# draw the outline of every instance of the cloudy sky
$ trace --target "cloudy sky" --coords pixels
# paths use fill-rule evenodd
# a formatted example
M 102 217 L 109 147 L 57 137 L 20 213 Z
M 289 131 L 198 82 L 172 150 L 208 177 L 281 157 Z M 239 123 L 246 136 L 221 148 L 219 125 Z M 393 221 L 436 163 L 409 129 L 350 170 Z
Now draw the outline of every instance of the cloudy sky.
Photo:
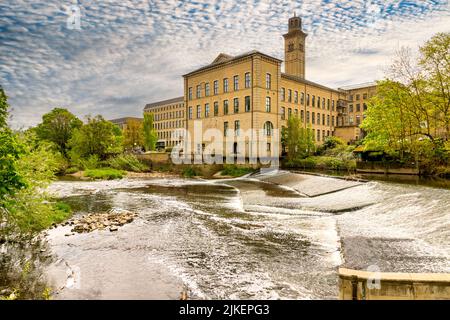
M 448 0 L 302 0 L 295 1 L 255 0 L 224 1 L 218 0 L 101 0 L 48 0 L 44 1 L 22 0 L 1 0 L 0 5 L 0 84 L 6 91 L 14 113 L 11 123 L 15 128 L 31 126 L 39 122 L 42 115 L 57 106 L 67 107 L 78 116 L 101 114 L 107 118 L 141 115 L 143 107 L 147 103 L 182 95 L 183 83 L 181 75 L 210 62 L 221 52 L 237 54 L 254 49 L 283 59 L 283 34 L 287 29 L 287 20 L 295 12 L 303 18 L 304 28 L 309 35 L 307 39 L 307 79 L 333 87 L 370 81 L 381 78 L 395 51 L 402 46 L 416 48 L 436 33 L 450 31 L 450 8 Z M 67 20 L 76 16 L 68 9 L 75 4 L 80 11 L 80 30 L 73 24 L 68 29 Z

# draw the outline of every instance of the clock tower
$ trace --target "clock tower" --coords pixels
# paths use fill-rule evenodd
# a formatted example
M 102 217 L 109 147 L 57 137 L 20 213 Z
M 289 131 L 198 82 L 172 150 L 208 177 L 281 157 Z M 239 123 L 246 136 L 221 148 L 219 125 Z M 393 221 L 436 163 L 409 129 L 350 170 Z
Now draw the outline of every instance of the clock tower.
M 294 17 L 290 18 L 288 24 L 288 33 L 283 35 L 285 43 L 285 73 L 289 75 L 296 76 L 305 79 L 305 45 L 307 34 L 302 31 L 302 22 L 300 17 L 296 17 L 294 12 Z

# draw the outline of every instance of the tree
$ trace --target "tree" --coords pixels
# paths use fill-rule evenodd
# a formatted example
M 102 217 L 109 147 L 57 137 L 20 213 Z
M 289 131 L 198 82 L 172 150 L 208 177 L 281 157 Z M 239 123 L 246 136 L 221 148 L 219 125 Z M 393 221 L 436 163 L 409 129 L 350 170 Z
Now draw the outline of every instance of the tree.
M 66 154 L 67 152 L 67 144 L 71 137 L 75 129 L 79 129 L 84 123 L 66 109 L 59 108 L 55 108 L 50 112 L 44 115 L 42 119 L 42 123 L 37 126 L 36 131 L 38 138 L 42 140 L 46 140 L 54 143 L 58 148 L 61 153 Z
M 0 211 L 3 206 L 2 201 L 6 195 L 10 195 L 22 188 L 26 185 L 18 171 L 17 166 L 17 162 L 23 152 L 23 147 L 16 139 L 12 132 L 7 125 L 7 119 L 9 106 L 7 101 L 7 97 L 1 86 L 0 89 Z M 0 220 L 0 226 L 1 224 L 1 219 Z
M 139 147 L 143 146 L 144 142 L 144 135 L 143 124 L 140 120 L 130 119 L 126 121 L 126 125 L 123 131 L 123 135 L 124 137 L 123 141 L 124 145 L 125 148 L 129 148 L 131 149 L 137 146 Z
M 97 155 L 102 161 L 110 155 L 116 154 L 122 152 L 122 141 L 123 139 L 121 131 L 117 126 L 110 122 L 105 120 L 101 115 L 87 118 L 87 123 L 80 128 L 74 130 L 72 138 L 69 140 L 68 145 L 71 148 L 70 155 L 72 159 L 86 158 L 92 155 Z
M 147 151 L 151 151 L 155 150 L 156 146 L 157 139 L 157 134 L 155 129 L 153 123 L 154 118 L 152 113 L 145 113 L 144 116 L 143 130 L 144 138 L 144 146 L 146 150 Z
M 289 162 L 295 159 L 305 158 L 313 152 L 315 147 L 314 143 L 314 139 L 311 128 L 305 128 L 299 117 L 293 116 L 288 119 L 288 127 L 284 130 L 284 134 L 283 140 L 287 149 L 287 157 Z

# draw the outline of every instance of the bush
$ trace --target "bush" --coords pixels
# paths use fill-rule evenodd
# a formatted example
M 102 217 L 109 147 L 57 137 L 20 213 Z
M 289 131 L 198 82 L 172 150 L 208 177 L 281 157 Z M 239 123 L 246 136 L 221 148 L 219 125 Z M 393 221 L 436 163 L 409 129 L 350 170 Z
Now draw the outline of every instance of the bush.
M 81 168 L 86 169 L 95 169 L 100 167 L 101 165 L 101 163 L 99 157 L 96 155 L 92 155 L 85 159 L 80 159 L 79 162 Z
M 68 167 L 70 168 L 66 169 L 65 174 L 73 174 L 81 170 L 78 169 L 80 168 L 74 167 Z
M 225 165 L 223 170 L 221 171 L 221 175 L 224 176 L 230 176 L 237 177 L 242 176 L 249 173 L 252 173 L 256 170 L 250 167 L 244 167 L 233 165 Z
M 122 179 L 125 174 L 125 172 L 124 171 L 110 168 L 102 168 L 100 169 L 89 169 L 85 171 L 84 175 L 95 180 L 97 179 L 108 180 L 118 179 Z
M 141 172 L 149 170 L 148 166 L 147 166 L 139 161 L 136 157 L 136 156 L 129 154 L 122 154 L 108 160 L 107 163 L 110 166 L 115 169 L 122 170 L 137 172 Z
M 189 167 L 184 169 L 183 168 L 182 174 L 184 177 L 189 178 L 200 175 L 193 167 Z

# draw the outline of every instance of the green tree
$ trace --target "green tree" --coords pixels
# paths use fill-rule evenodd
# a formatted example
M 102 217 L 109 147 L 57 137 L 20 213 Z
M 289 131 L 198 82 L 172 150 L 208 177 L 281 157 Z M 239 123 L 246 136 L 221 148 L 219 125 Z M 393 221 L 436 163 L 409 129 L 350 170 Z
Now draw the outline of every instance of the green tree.
M 109 156 L 122 152 L 122 143 L 123 137 L 120 128 L 110 122 L 105 120 L 101 115 L 94 117 L 88 117 L 87 123 L 78 129 L 74 130 L 72 137 L 68 142 L 68 146 L 71 148 L 70 153 L 70 157 L 73 159 L 86 158 L 92 155 L 98 156 L 101 160 L 105 160 Z
M 75 129 L 79 129 L 84 123 L 66 109 L 59 108 L 55 108 L 50 112 L 46 114 L 42 117 L 42 123 L 37 126 L 35 130 L 39 139 L 50 141 L 54 143 L 58 148 L 58 150 L 64 154 L 68 153 L 67 152 L 67 144 L 71 137 Z
M 144 146 L 146 150 L 147 151 L 151 151 L 155 150 L 156 146 L 157 139 L 157 134 L 153 124 L 154 120 L 154 117 L 152 113 L 145 113 L 144 116 L 143 130 L 144 138 Z
M 2 199 L 8 194 L 12 194 L 17 190 L 22 188 L 26 185 L 19 173 L 17 167 L 17 162 L 23 152 L 23 147 L 16 139 L 12 132 L 7 125 L 7 119 L 9 106 L 7 101 L 7 97 L 1 86 L 0 88 L 0 207 L 2 207 Z
M 128 149 L 131 149 L 135 147 L 139 147 L 143 146 L 144 142 L 144 135 L 143 124 L 140 120 L 131 119 L 127 120 L 126 125 L 123 131 L 124 140 L 123 138 L 124 147 Z
M 314 144 L 314 139 L 311 128 L 304 128 L 302 121 L 297 117 L 293 116 L 288 119 L 288 125 L 283 134 L 283 141 L 287 149 L 287 155 L 288 161 L 304 158 L 310 155 L 314 152 L 315 145 Z

